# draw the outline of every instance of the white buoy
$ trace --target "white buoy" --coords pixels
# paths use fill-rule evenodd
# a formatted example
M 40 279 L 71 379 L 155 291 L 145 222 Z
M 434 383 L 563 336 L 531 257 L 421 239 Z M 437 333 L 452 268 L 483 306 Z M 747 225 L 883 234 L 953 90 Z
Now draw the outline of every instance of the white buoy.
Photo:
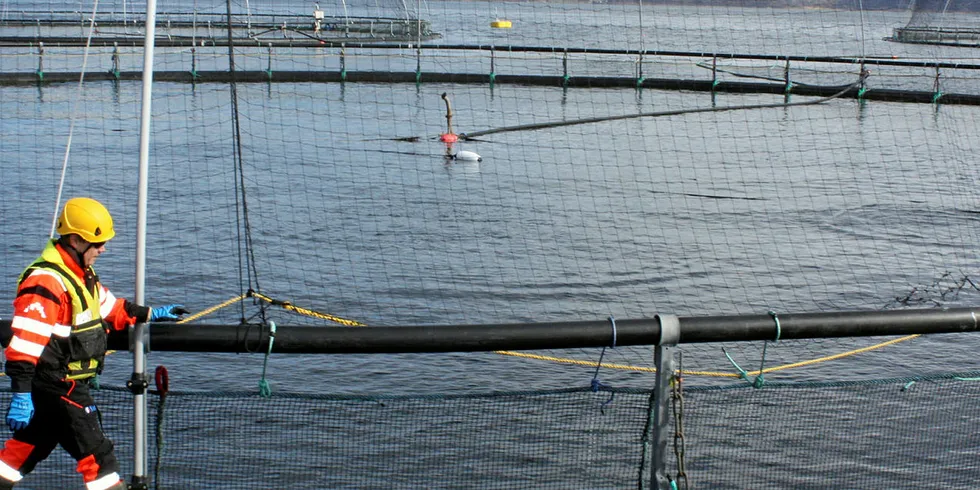
M 453 159 L 457 160 L 466 161 L 475 161 L 479 162 L 482 161 L 482 157 L 478 154 L 474 152 L 463 150 L 465 151 L 458 151 L 454 156 L 453 154 Z

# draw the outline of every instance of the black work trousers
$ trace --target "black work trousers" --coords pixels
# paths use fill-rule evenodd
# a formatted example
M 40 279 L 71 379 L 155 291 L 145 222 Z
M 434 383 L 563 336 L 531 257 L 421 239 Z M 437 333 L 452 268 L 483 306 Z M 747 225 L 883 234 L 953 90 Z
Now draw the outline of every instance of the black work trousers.
M 87 482 L 118 471 L 119 465 L 113 451 L 113 444 L 103 432 L 99 412 L 90 391 L 88 380 L 38 384 L 33 385 L 32 398 L 36 412 L 27 427 L 14 433 L 13 439 L 31 447 L 30 452 L 18 470 L 25 475 L 34 469 L 37 464 L 47 458 L 55 447 L 60 444 L 79 464 L 78 470 Z

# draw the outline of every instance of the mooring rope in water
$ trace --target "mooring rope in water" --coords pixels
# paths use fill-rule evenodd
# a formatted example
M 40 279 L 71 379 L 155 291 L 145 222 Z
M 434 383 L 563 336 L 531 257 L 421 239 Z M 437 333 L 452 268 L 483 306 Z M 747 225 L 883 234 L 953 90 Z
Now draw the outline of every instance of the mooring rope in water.
M 459 134 L 460 139 L 469 139 L 486 135 L 506 132 L 535 130 L 585 124 L 649 117 L 658 117 L 728 111 L 794 107 L 820 104 L 840 97 L 852 90 L 859 88 L 866 76 L 862 76 L 859 81 L 848 85 L 838 92 L 829 96 L 808 101 L 765 104 L 757 104 L 721 107 L 715 107 L 639 113 L 588 118 L 564 121 L 537 123 L 503 127 L 468 133 Z

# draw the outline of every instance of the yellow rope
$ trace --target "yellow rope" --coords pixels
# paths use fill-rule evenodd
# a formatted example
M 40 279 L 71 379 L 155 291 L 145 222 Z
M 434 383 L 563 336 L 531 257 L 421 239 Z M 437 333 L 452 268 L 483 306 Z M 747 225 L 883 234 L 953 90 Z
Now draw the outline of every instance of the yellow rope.
M 288 302 L 276 300 L 255 291 L 251 291 L 250 295 L 268 302 L 282 307 L 287 310 L 315 318 L 326 320 L 341 324 L 347 326 L 365 326 L 367 325 L 353 320 L 346 319 L 325 313 L 317 312 L 313 310 L 295 306 Z
M 766 373 L 807 366 L 839 359 L 867 352 L 916 338 L 920 334 L 914 334 L 849 351 L 828 356 L 771 367 L 763 369 L 761 373 Z M 510 351 L 493 351 L 497 354 L 530 359 L 594 367 L 599 367 L 597 362 L 547 356 Z M 689 371 L 685 370 L 680 373 L 686 375 L 740 378 L 740 373 L 708 371 Z M 656 372 L 655 368 L 620 364 L 604 364 L 601 366 L 612 369 L 631 370 L 647 372 Z M 760 374 L 759 370 L 747 371 L 746 375 L 754 376 Z
M 240 295 L 240 296 L 232 298 L 222 303 L 199 312 L 185 317 L 177 322 L 177 323 L 181 324 L 189 322 L 202 317 L 220 309 L 231 305 L 246 298 L 248 295 Z
M 874 345 L 824 357 L 803 361 L 787 364 L 770 368 L 765 368 L 763 372 L 771 372 L 805 366 L 835 360 L 854 355 L 874 350 L 916 338 L 921 334 L 914 334 L 879 343 Z M 758 370 L 746 373 L 749 375 L 755 375 L 760 374 Z
M 586 361 L 568 358 L 563 358 L 512 351 L 494 351 L 495 354 L 538 360 L 593 367 L 598 367 L 599 363 L 592 361 Z M 656 372 L 655 368 L 618 364 L 613 364 L 605 363 L 601 366 L 614 369 L 633 370 L 649 372 Z

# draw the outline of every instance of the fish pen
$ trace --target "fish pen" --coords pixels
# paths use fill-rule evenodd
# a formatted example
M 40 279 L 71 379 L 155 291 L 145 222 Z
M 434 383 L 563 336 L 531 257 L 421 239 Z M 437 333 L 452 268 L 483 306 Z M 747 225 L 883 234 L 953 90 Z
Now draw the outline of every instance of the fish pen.
M 980 100 L 970 87 L 980 64 L 957 59 L 948 61 L 857 56 L 835 56 L 602 48 L 560 46 L 433 43 L 441 36 L 431 30 L 430 21 L 419 19 L 338 19 L 342 25 L 329 31 L 367 32 L 367 37 L 324 35 L 311 19 L 296 15 L 252 14 L 247 23 L 236 23 L 218 14 L 166 13 L 162 37 L 154 45 L 170 50 L 156 54 L 160 63 L 170 69 L 155 69 L 154 79 L 187 83 L 226 82 L 364 82 L 395 83 L 504 84 L 591 88 L 621 88 L 798 95 L 931 103 L 943 96 L 946 103 L 977 104 Z M 40 12 L 21 12 L 0 21 L 0 42 L 21 62 L 0 72 L 0 84 L 55 83 L 77 81 L 83 74 L 65 67 L 78 65 L 78 49 L 89 46 L 90 69 L 83 77 L 91 81 L 140 80 L 143 44 L 141 24 L 137 20 L 101 19 L 98 35 L 84 36 L 86 17 L 77 13 L 49 13 L 42 22 Z M 913 43 L 923 42 L 918 32 L 931 27 L 906 27 L 891 40 Z M 229 67 L 228 48 L 237 49 L 235 70 Z M 949 29 L 966 39 L 970 29 Z M 377 28 L 373 26 L 396 22 L 402 27 Z
M 906 26 L 895 28 L 890 39 L 897 42 L 980 48 L 980 18 L 970 2 L 956 1 L 918 0 L 910 4 L 911 15 Z
M 127 479 L 137 488 L 867 488 L 975 486 L 976 315 L 980 292 L 978 257 L 980 52 L 967 43 L 896 42 L 895 28 L 975 27 L 976 13 L 952 0 L 930 21 L 914 7 L 817 0 L 746 7 L 723 2 L 466 2 L 183 0 L 150 17 L 148 3 L 116 0 L 73 4 L 7 0 L 0 7 L 0 161 L 3 178 L 0 305 L 12 304 L 19 275 L 48 239 L 58 203 L 75 196 L 96 197 L 111 210 L 117 233 L 95 268 L 118 297 L 146 296 L 148 305 L 181 303 L 194 313 L 175 324 L 155 323 L 114 338 L 95 396 Z M 82 488 L 72 460 L 59 449 L 17 488 Z M 16 312 L 0 306 L 0 331 Z

